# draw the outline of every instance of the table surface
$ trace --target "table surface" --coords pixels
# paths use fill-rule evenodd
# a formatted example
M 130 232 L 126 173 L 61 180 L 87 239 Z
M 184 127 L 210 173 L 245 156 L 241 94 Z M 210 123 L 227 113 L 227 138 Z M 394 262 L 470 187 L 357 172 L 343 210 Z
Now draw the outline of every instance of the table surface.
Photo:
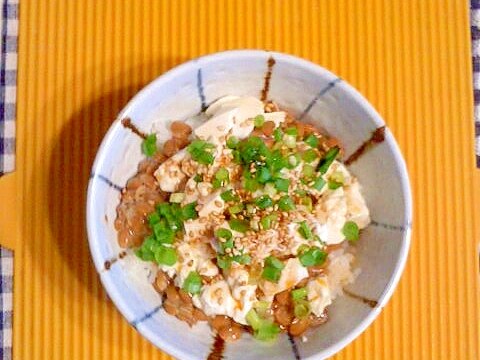
M 359 89 L 380 112 L 397 139 L 407 161 L 413 190 L 414 212 L 412 247 L 406 270 L 392 299 L 372 326 L 334 358 L 402 359 L 479 358 L 478 218 L 474 211 L 479 195 L 480 176 L 475 167 L 472 105 L 473 101 L 468 7 L 464 1 L 410 0 L 396 2 L 385 0 L 347 1 L 147 1 L 49 1 L 22 0 L 20 28 L 17 135 L 17 171 L 0 179 L 0 213 L 12 214 L 7 223 L 0 215 L 0 238 L 9 240 L 15 248 L 15 284 L 14 359 L 153 359 L 168 358 L 139 335 L 121 316 L 106 296 L 90 259 L 84 227 L 85 190 L 92 161 L 99 143 L 115 116 L 131 96 L 151 80 L 177 64 L 206 53 L 235 48 L 262 48 L 295 54 L 325 66 Z

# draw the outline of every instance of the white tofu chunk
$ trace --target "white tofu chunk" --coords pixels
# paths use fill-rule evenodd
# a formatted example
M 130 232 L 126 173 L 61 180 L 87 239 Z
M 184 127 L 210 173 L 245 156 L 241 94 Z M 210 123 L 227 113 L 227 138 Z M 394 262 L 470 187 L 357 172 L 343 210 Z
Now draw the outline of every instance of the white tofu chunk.
M 199 217 L 204 217 L 208 216 L 211 212 L 223 213 L 224 207 L 225 207 L 225 203 L 221 197 L 221 190 L 217 190 L 205 198 L 202 202 L 202 207 L 198 214 L 199 214 Z
M 278 283 L 275 283 L 268 281 L 261 282 L 261 287 L 264 293 L 266 300 L 271 301 L 276 294 L 290 288 L 294 286 L 303 279 L 309 276 L 307 268 L 303 266 L 297 258 L 292 258 L 287 260 L 285 267 L 282 271 Z
M 186 158 L 188 154 L 186 150 L 182 149 L 177 153 L 160 165 L 154 174 L 160 186 L 161 190 L 168 192 L 173 192 L 177 191 L 180 184 L 184 181 L 187 176 L 181 169 L 181 162 Z
M 320 276 L 309 281 L 306 286 L 308 294 L 307 296 L 312 312 L 317 316 L 321 316 L 323 313 L 326 307 L 332 303 L 332 298 L 329 286 L 327 277 L 323 276 Z
M 232 109 L 227 112 L 211 118 L 201 125 L 194 130 L 194 134 L 199 138 L 203 140 L 207 140 L 212 142 L 218 145 L 224 142 L 220 139 L 227 135 L 229 131 L 235 126 L 234 119 L 238 112 L 238 109 Z

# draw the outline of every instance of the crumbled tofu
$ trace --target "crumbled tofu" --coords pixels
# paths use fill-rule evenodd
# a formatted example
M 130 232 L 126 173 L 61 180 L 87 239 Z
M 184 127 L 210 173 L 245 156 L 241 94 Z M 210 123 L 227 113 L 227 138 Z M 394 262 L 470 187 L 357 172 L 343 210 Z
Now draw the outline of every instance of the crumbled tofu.
M 296 258 L 291 258 L 285 263 L 285 267 L 282 271 L 278 283 L 274 283 L 269 281 L 265 281 L 261 282 L 261 287 L 264 293 L 266 300 L 271 301 L 275 294 L 290 288 L 294 286 L 303 279 L 309 276 L 307 268 L 301 265 L 300 261 Z
M 314 212 L 319 220 L 313 230 L 320 238 L 324 242 L 328 245 L 341 243 L 345 238 L 342 232 L 342 229 L 346 221 L 347 211 L 347 205 L 344 193 L 343 188 L 339 188 L 334 191 L 327 190 L 316 206 Z
M 198 137 L 203 140 L 208 140 L 215 144 L 222 144 L 225 140 L 221 137 L 225 137 L 235 124 L 234 123 L 235 116 L 237 115 L 237 109 L 232 109 L 232 110 L 211 118 L 201 125 L 194 130 L 194 134 Z
M 236 305 L 233 316 L 234 320 L 242 324 L 247 324 L 245 317 L 248 312 L 256 301 L 256 293 L 257 285 L 248 285 L 249 276 L 249 272 L 240 267 L 235 267 L 233 266 L 229 273 L 227 279 L 233 297 L 236 301 Z
M 369 210 L 362 195 L 360 191 L 360 184 L 356 180 L 351 183 L 351 185 L 345 188 L 345 192 L 348 212 L 347 216 L 348 220 L 353 221 L 357 224 L 360 229 L 364 228 L 371 222 L 370 217 Z
M 332 300 L 327 277 L 325 276 L 320 276 L 309 281 L 306 286 L 308 293 L 308 299 L 312 311 L 315 315 L 320 316 L 322 315 L 326 307 L 331 304 Z
M 184 149 L 178 152 L 158 167 L 154 174 L 160 186 L 161 190 L 168 192 L 174 192 L 178 190 L 180 184 L 184 181 L 187 176 L 181 169 L 181 163 L 188 155 L 187 151 Z
M 212 276 L 218 275 L 218 269 L 215 265 L 216 272 L 212 266 L 208 264 L 215 255 L 213 250 L 208 243 L 198 242 L 182 242 L 177 248 L 178 262 L 177 260 L 178 268 L 176 274 L 175 283 L 177 286 L 182 287 L 184 281 L 191 271 L 198 271 L 201 275 Z M 200 273 L 200 269 L 203 269 L 204 274 Z M 207 272 L 210 275 L 206 275 Z
M 232 317 L 234 316 L 236 306 L 236 302 L 231 293 L 228 283 L 224 280 L 220 280 L 210 285 L 204 285 L 200 295 L 193 297 L 194 305 L 202 309 L 207 316 L 224 315 Z
M 218 190 L 203 199 L 201 206 L 202 206 L 198 214 L 199 214 L 200 217 L 205 217 L 212 213 L 223 213 L 225 205 L 225 203 L 221 197 L 221 190 Z

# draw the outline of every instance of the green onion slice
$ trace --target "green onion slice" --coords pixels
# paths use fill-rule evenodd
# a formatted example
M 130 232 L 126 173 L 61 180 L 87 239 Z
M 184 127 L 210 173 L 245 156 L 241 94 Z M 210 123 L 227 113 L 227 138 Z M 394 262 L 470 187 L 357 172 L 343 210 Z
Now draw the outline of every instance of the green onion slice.
M 195 271 L 191 271 L 185 280 L 183 284 L 182 289 L 186 292 L 193 295 L 198 294 L 201 292 L 202 284 L 202 279 L 200 275 Z
M 350 242 L 355 242 L 358 240 L 359 236 L 359 228 L 357 224 L 355 222 L 351 221 L 347 221 L 344 225 L 342 229 L 342 232 L 346 239 Z
M 154 155 L 157 150 L 157 148 L 156 144 L 157 138 L 156 134 L 150 134 L 142 141 L 141 148 L 142 148 L 142 152 L 148 157 L 150 157 Z

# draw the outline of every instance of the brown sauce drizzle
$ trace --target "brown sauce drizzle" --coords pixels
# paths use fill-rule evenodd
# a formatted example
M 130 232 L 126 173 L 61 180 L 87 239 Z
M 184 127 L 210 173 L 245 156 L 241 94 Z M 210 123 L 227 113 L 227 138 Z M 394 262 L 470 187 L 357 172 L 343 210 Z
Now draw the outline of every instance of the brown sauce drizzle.
M 105 261 L 104 266 L 105 270 L 110 270 L 111 266 L 117 261 L 120 259 L 122 259 L 128 254 L 124 251 L 121 251 L 123 252 L 120 252 L 117 258 L 113 258 L 109 260 Z
M 142 139 L 146 139 L 147 138 L 147 134 L 146 134 L 137 128 L 132 122 L 130 118 L 124 118 L 123 120 L 122 118 L 121 124 L 126 128 L 130 130 L 135 134 L 142 138 Z
M 270 57 L 267 62 L 267 71 L 264 78 L 264 84 L 263 88 L 261 92 L 261 96 L 260 100 L 262 101 L 266 101 L 268 96 L 268 94 L 270 87 L 270 82 L 272 74 L 272 71 L 275 64 L 275 61 L 273 57 Z
M 223 354 L 225 347 L 225 339 L 224 341 L 218 333 L 215 336 L 211 351 L 207 358 L 207 360 L 219 360 L 224 359 Z
M 369 299 L 357 294 L 355 294 L 345 289 L 343 289 L 343 292 L 350 297 L 361 301 L 367 305 L 372 308 L 374 308 L 378 306 L 378 301 Z
M 366 141 L 344 162 L 347 166 L 354 162 L 359 158 L 369 149 L 376 144 L 383 142 L 385 139 L 385 126 L 384 126 L 377 128 L 372 134 L 370 138 Z

